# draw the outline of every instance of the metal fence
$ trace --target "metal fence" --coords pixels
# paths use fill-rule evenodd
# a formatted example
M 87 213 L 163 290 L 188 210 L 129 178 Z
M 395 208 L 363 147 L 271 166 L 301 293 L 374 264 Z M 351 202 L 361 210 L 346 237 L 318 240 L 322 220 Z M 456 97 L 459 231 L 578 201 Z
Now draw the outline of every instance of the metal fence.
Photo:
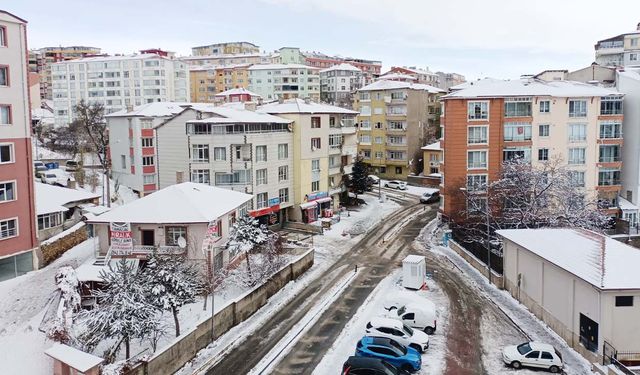
M 487 241 L 479 242 L 476 236 L 471 235 L 469 229 L 450 223 L 450 228 L 452 231 L 452 238 L 470 252 L 483 263 L 487 265 L 487 259 L 489 258 L 489 254 L 487 250 Z M 503 274 L 503 261 L 501 244 L 491 244 L 491 252 L 490 257 L 491 269 L 499 274 Z M 477 232 L 482 229 L 477 229 L 473 232 Z
M 612 345 L 605 341 L 603 345 L 603 365 L 606 366 L 610 365 L 614 365 L 618 370 L 626 375 L 638 375 L 635 373 L 628 368 L 622 362 L 640 361 L 640 352 L 618 352 Z

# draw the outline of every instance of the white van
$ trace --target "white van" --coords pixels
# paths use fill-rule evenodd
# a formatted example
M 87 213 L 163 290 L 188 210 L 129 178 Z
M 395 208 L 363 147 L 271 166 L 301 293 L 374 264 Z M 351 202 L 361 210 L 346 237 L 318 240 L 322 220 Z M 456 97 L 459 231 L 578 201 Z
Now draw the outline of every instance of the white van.
M 425 332 L 430 335 L 436 331 L 437 325 L 437 317 L 435 304 L 428 300 L 421 300 L 420 303 L 414 302 L 409 303 L 396 309 L 392 309 L 387 315 L 391 318 L 400 320 L 405 324 L 411 327 Z

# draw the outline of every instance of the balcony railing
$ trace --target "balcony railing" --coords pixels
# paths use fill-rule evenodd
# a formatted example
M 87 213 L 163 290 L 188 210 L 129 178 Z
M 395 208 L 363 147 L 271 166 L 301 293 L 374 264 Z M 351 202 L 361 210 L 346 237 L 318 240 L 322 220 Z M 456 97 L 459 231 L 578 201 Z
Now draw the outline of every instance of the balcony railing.
M 150 254 L 155 251 L 159 254 L 183 254 L 186 250 L 186 248 L 181 248 L 177 246 L 154 246 L 138 245 L 133 246 L 133 254 Z
M 602 163 L 618 162 L 621 161 L 621 156 L 600 156 L 599 158 L 599 162 Z

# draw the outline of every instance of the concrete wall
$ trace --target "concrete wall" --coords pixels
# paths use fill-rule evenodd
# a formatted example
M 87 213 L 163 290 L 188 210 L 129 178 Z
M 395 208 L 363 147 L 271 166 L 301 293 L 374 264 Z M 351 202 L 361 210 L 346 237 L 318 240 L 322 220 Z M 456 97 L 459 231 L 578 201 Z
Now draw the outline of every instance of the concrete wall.
M 215 338 L 219 337 L 238 324 L 247 319 L 259 309 L 266 304 L 267 300 L 276 293 L 290 281 L 294 280 L 312 266 L 314 262 L 314 251 L 310 250 L 303 256 L 296 261 L 284 267 L 266 282 L 234 300 L 215 314 L 213 321 L 215 325 L 213 329 Z M 172 345 L 157 353 L 147 362 L 139 364 L 127 374 L 136 374 L 140 375 L 151 374 L 168 374 L 173 373 L 182 367 L 187 362 L 196 356 L 197 352 L 211 343 L 211 336 L 212 325 L 211 318 L 209 318 L 184 335 Z

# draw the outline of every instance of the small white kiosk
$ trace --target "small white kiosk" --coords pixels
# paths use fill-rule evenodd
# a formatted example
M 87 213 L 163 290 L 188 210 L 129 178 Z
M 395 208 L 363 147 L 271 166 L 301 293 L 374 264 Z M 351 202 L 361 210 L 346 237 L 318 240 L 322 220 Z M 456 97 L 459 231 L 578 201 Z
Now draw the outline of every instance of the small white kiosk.
M 414 255 L 408 255 L 403 261 L 403 287 L 413 289 L 420 289 L 425 284 L 426 280 L 426 260 L 424 256 Z

